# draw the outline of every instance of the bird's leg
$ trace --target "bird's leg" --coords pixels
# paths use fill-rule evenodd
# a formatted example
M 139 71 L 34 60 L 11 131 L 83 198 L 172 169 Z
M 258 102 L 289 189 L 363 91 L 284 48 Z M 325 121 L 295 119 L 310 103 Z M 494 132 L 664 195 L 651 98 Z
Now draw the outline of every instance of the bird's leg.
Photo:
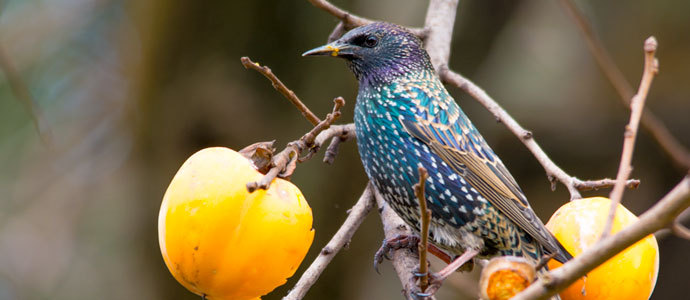
M 412 235 L 400 235 L 388 240 L 384 239 L 382 245 L 375 254 L 374 267 L 378 274 L 378 265 L 382 262 L 384 258 L 390 259 L 389 255 L 392 251 L 402 249 L 408 249 L 417 254 L 418 249 L 418 245 L 420 241 L 419 237 Z M 428 244 L 427 251 L 445 262 L 449 264 L 452 262 L 452 257 L 442 250 L 432 244 Z
M 402 249 L 408 249 L 417 254 L 418 249 L 417 246 L 420 240 L 419 237 L 412 235 L 399 235 L 391 239 L 384 239 L 382 245 L 375 254 L 374 261 L 374 268 L 379 274 L 378 265 L 382 262 L 384 258 L 390 259 L 389 255 L 391 251 Z
M 416 296 L 421 298 L 428 297 L 434 294 L 440 287 L 443 282 L 447 277 L 473 258 L 480 252 L 474 249 L 467 249 L 463 254 L 459 256 L 452 262 L 440 271 L 436 273 L 430 275 L 430 284 L 428 288 L 422 293 L 416 293 Z

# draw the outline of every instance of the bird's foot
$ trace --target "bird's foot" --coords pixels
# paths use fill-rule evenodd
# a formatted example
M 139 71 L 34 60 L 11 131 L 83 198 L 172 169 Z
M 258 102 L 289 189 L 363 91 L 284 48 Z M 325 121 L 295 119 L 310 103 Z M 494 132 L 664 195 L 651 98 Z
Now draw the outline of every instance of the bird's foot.
M 382 245 L 375 254 L 374 267 L 378 274 L 378 265 L 382 262 L 384 258 L 390 259 L 390 252 L 401 249 L 408 249 L 414 253 L 418 253 L 418 247 L 420 240 L 419 236 L 409 235 L 399 235 L 389 240 L 384 240 Z M 427 246 L 427 252 L 437 257 L 446 263 L 449 264 L 455 259 L 444 251 L 430 243 Z M 468 264 L 462 266 L 459 270 L 464 271 L 471 271 L 473 267 L 471 260 Z
M 472 249 L 467 249 L 463 254 L 457 257 L 443 269 L 437 273 L 428 274 L 428 285 L 424 291 L 422 291 L 417 284 L 417 279 L 426 275 L 424 274 L 415 273 L 414 279 L 415 283 L 411 285 L 413 287 L 410 292 L 412 298 L 416 300 L 419 299 L 425 299 L 435 294 L 435 293 L 441 286 L 444 280 L 452 273 L 463 268 L 472 268 L 473 264 L 472 260 L 480 251 Z
M 431 273 L 425 274 L 415 273 L 411 280 L 412 280 L 409 298 L 415 300 L 424 300 L 434 295 L 441 286 L 445 278 L 441 279 L 437 273 Z M 418 284 L 420 282 L 417 280 L 425 275 L 428 275 L 428 284 L 423 292 Z
M 384 239 L 382 245 L 375 254 L 374 261 L 374 268 L 378 274 L 379 273 L 378 266 L 383 260 L 385 258 L 390 260 L 390 253 L 395 250 L 404 249 L 408 249 L 416 254 L 418 251 L 418 246 L 420 239 L 419 237 L 411 235 L 400 235 L 388 240 Z

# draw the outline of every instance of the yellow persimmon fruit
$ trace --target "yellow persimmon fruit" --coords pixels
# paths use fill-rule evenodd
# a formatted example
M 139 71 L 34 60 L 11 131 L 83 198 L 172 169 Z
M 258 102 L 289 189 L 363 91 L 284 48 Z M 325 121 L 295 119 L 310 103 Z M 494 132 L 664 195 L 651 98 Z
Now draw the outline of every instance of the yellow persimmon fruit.
M 190 157 L 182 166 L 172 180 L 163 198 L 158 221 L 159 244 L 166 265 L 177 281 L 194 293 L 213 299 L 241 300 L 258 299 L 284 283 L 293 275 L 305 256 L 313 240 L 312 217 L 311 209 L 298 188 L 286 180 L 275 179 L 268 190 L 258 190 L 250 194 L 246 188 L 246 183 L 259 180 L 263 175 L 254 169 L 251 161 L 229 148 L 215 147 L 201 150 Z
M 560 296 L 564 300 L 595 300 L 611 299 L 644 300 L 649 299 L 654 289 L 657 279 L 659 264 L 659 250 L 657 242 L 653 235 L 649 235 L 610 259 L 561 292 Z M 578 256 L 584 250 L 598 241 L 605 225 L 611 203 L 610 199 L 602 197 L 594 197 L 572 201 L 564 205 L 556 211 L 548 222 L 546 226 L 573 256 Z M 613 225 L 612 233 L 617 232 L 639 219 L 619 203 Z M 562 266 L 558 261 L 551 260 L 548 265 L 552 269 Z

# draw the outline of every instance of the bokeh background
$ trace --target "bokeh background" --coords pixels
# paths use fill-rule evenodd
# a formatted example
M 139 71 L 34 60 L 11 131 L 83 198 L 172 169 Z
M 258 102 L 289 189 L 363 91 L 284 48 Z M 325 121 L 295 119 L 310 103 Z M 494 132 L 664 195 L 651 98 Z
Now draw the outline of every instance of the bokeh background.
M 220 145 L 238 149 L 253 142 L 276 139 L 281 146 L 309 130 L 310 124 L 257 73 L 243 69 L 238 58 L 246 55 L 269 67 L 321 117 L 331 110 L 333 97 L 342 96 L 348 101 L 341 122 L 351 122 L 357 84 L 341 60 L 299 57 L 302 52 L 323 43 L 337 20 L 304 1 L 239 1 L 7 0 L 0 3 L 0 54 L 5 70 L 0 76 L 0 299 L 198 299 L 175 282 L 165 267 L 159 251 L 156 228 L 159 205 L 169 180 L 187 157 L 201 148 Z M 469 0 L 460 2 L 450 66 L 475 81 L 504 106 L 522 125 L 532 130 L 541 146 L 564 170 L 582 179 L 615 177 L 628 113 L 607 80 L 602 76 L 573 22 L 556 1 Z M 647 103 L 684 145 L 690 147 L 690 22 L 688 1 L 589 1 L 577 1 L 592 21 L 594 28 L 628 80 L 636 87 L 641 76 L 644 38 L 654 34 L 659 42 L 661 72 L 654 82 Z M 367 182 L 353 143 L 346 143 L 331 166 L 314 159 L 299 166 L 292 180 L 300 187 L 313 208 L 316 237 L 299 275 L 339 226 Z M 387 262 L 378 276 L 372 268 L 372 256 L 383 237 L 376 214 L 367 219 L 346 250 L 338 255 L 305 299 L 400 299 L 400 283 Z M 569 198 L 561 185 L 553 193 L 541 167 L 521 143 L 476 102 L 457 88 L 449 89 L 511 171 L 544 221 Z M 675 166 L 643 129 L 636 145 L 633 176 L 643 181 L 639 189 L 625 192 L 624 204 L 635 213 L 642 213 L 679 181 L 686 172 Z M 671 236 L 660 241 L 661 269 L 653 299 L 675 299 L 687 296 L 690 243 Z M 334 3 L 363 16 L 421 27 L 428 2 L 420 0 L 351 1 L 339 0 Z M 440 290 L 439 299 L 470 299 L 475 296 L 474 274 L 458 274 Z M 21 87 L 27 87 L 40 120 L 43 140 L 38 134 Z M 279 299 L 296 280 L 297 276 L 263 299 Z M 608 195 L 608 189 L 584 194 Z

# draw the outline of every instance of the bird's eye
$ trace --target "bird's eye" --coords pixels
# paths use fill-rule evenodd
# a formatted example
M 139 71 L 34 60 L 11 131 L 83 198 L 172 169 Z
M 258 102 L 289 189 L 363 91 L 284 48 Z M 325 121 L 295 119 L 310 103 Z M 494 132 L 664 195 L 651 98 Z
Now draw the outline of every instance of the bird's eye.
M 372 36 L 368 36 L 364 41 L 364 46 L 371 48 L 375 47 L 378 43 L 378 39 L 376 36 L 370 35 Z

